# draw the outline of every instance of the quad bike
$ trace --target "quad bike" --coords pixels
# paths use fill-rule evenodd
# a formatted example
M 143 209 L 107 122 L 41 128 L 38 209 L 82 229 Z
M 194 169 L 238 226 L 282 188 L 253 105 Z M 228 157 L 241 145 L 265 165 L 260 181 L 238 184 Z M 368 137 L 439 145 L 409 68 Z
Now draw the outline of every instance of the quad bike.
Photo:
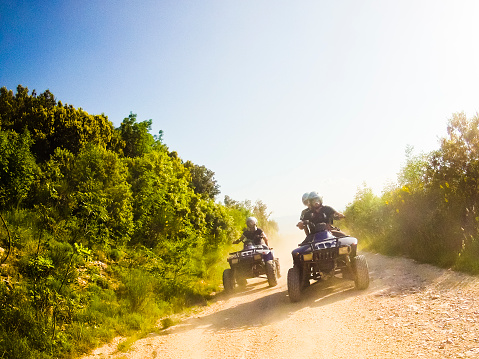
M 228 260 L 230 267 L 224 270 L 223 275 L 223 284 L 225 292 L 229 292 L 233 290 L 236 284 L 241 287 L 246 286 L 248 278 L 259 277 L 265 274 L 268 281 L 269 286 L 277 286 L 277 280 L 280 276 L 280 266 L 278 258 L 274 258 L 272 249 L 263 244 L 255 245 L 250 242 L 245 242 L 243 251 L 241 251 L 230 253 Z
M 357 239 L 349 236 L 341 237 L 335 237 L 325 226 L 323 229 L 314 234 L 308 235 L 303 243 L 299 244 L 297 248 L 292 251 L 293 263 L 293 267 L 288 270 L 287 283 L 289 296 L 291 301 L 295 302 L 299 301 L 303 290 L 310 285 L 310 280 L 325 280 L 341 273 L 343 278 L 354 280 L 356 289 L 366 289 L 369 285 L 369 271 L 366 259 L 363 255 L 357 255 Z

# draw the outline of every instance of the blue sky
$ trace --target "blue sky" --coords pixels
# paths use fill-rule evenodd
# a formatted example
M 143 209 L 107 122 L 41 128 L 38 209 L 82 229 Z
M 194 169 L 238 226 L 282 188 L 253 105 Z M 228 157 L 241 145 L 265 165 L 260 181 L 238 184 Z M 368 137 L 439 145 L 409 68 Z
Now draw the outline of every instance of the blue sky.
M 263 200 L 279 222 L 282 231 L 292 228 L 302 207 L 301 196 L 306 191 L 319 191 L 327 204 L 343 211 L 363 182 L 379 194 L 387 184 L 394 181 L 405 159 L 405 149 L 409 144 L 418 153 L 439 148 L 438 138 L 445 135 L 448 119 L 456 112 L 465 112 L 468 117 L 474 116 L 479 109 L 479 21 L 479 3 L 475 1 L 252 1 L 17 1 L 1 0 L 0 5 L 0 85 L 14 90 L 19 83 L 39 93 L 48 89 L 61 101 L 95 114 L 104 113 L 117 127 L 131 111 L 141 120 L 153 119 L 153 135 L 163 130 L 165 143 L 183 158 L 212 169 L 221 188 L 220 201 L 225 194 L 237 200 Z

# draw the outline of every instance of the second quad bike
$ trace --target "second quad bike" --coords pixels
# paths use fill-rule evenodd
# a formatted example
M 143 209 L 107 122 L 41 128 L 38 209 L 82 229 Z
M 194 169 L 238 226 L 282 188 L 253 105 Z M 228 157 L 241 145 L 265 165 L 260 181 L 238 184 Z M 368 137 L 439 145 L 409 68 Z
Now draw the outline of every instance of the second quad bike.
M 365 256 L 357 254 L 357 239 L 349 236 L 343 237 L 335 237 L 330 231 L 325 229 L 314 234 L 308 236 L 305 241 L 292 251 L 293 263 L 293 267 L 289 269 L 287 279 L 288 293 L 291 301 L 296 302 L 300 300 L 302 291 L 310 284 L 310 280 L 324 280 L 332 277 L 338 274 L 342 274 L 342 278 L 354 280 L 356 289 L 366 289 L 369 285 L 369 271 L 367 262 Z
M 241 287 L 246 286 L 248 278 L 259 277 L 265 274 L 268 281 L 269 286 L 277 286 L 277 280 L 280 276 L 280 268 L 279 259 L 274 257 L 272 250 L 267 246 L 263 244 L 255 245 L 250 242 L 245 242 L 243 250 L 231 253 L 228 259 L 230 267 L 224 270 L 223 275 L 223 282 L 224 290 L 228 292 L 232 291 L 236 284 Z

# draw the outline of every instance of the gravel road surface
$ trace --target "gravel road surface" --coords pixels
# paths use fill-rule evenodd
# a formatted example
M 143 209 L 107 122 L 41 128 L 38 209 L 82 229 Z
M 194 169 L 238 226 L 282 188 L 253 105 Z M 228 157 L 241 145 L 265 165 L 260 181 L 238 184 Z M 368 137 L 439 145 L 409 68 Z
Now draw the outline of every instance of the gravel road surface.
M 202 308 L 172 327 L 158 331 L 134 343 L 128 352 L 118 352 L 116 346 L 122 338 L 117 338 L 111 343 L 95 350 L 82 359 L 119 358 L 137 359 L 152 358 L 312 358 L 320 359 L 345 358 L 479 358 L 479 279 L 475 277 L 418 263 L 410 259 L 388 257 L 377 254 L 363 253 L 368 260 L 371 280 L 370 287 L 363 291 L 355 290 L 353 282 L 337 278 L 315 284 L 306 289 L 300 303 L 291 303 L 287 294 L 286 273 L 292 262 L 286 253 L 282 258 L 282 275 L 276 287 L 269 288 L 265 278 L 248 279 L 248 286 L 229 295 L 220 292 L 211 304 Z

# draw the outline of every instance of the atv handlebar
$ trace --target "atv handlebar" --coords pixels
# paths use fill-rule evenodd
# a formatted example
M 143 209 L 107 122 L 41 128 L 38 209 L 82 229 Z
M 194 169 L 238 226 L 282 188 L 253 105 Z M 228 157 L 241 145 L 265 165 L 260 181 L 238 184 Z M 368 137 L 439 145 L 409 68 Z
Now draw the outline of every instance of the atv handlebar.
M 327 230 L 331 229 L 332 226 L 329 224 L 322 222 L 318 223 L 314 223 L 308 220 L 303 220 L 302 222 L 303 224 L 308 230 L 311 233 L 319 232 L 320 231 Z M 301 229 L 299 222 L 297 226 Z

